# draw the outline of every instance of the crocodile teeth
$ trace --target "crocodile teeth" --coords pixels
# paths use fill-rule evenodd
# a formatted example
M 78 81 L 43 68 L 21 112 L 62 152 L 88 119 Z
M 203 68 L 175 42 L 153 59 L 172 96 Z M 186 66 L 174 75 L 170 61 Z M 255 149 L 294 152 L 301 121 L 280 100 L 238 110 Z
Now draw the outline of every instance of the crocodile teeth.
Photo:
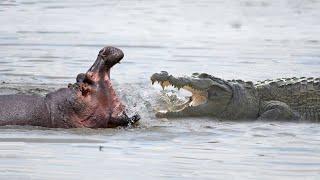
M 165 86 L 162 81 L 161 86 L 164 91 Z

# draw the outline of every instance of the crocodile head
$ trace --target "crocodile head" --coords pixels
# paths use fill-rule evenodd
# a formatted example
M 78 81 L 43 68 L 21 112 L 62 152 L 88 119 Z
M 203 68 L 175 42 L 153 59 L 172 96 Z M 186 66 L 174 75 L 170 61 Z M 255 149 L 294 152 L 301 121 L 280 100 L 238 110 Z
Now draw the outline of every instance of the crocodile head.
M 192 94 L 187 101 L 181 104 L 178 104 L 166 111 L 160 111 L 156 112 L 156 117 L 193 117 L 208 116 L 219 117 L 225 111 L 229 104 L 232 98 L 232 89 L 229 84 L 229 83 L 223 80 L 204 73 L 201 74 L 197 73 L 192 74 L 192 76 L 184 77 L 175 77 L 171 75 L 164 71 L 153 74 L 151 77 L 152 84 L 156 82 L 160 83 L 163 89 L 168 86 L 172 86 L 178 90 L 183 89 L 188 91 Z

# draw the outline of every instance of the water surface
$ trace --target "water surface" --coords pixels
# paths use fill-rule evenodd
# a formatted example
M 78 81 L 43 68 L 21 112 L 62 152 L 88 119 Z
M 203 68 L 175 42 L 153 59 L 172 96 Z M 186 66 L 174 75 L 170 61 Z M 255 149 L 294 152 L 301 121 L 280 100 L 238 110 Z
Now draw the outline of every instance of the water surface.
M 76 75 L 87 70 L 92 64 L 99 50 L 106 45 L 113 45 L 123 49 L 125 56 L 123 62 L 112 69 L 111 76 L 121 98 L 130 109 L 139 111 L 143 118 L 139 127 L 124 129 L 73 129 L 69 130 L 28 127 L 0 127 L 0 179 L 111 179 L 220 179 L 320 179 L 320 126 L 316 123 L 266 122 L 228 122 L 207 118 L 193 118 L 174 120 L 156 119 L 153 114 L 154 106 L 161 95 L 159 86 L 150 86 L 149 77 L 152 73 L 165 70 L 175 75 L 187 75 L 196 72 L 206 72 L 224 79 L 239 79 L 256 81 L 265 79 L 285 77 L 319 77 L 320 73 L 320 0 L 271 0 L 267 1 L 257 0 L 224 1 L 192 0 L 153 1 L 137 0 L 106 1 L 98 0 L 58 1 L 30 0 L 21 1 L 7 0 L 0 0 L 0 94 L 22 93 L 27 94 L 44 94 L 75 81 Z

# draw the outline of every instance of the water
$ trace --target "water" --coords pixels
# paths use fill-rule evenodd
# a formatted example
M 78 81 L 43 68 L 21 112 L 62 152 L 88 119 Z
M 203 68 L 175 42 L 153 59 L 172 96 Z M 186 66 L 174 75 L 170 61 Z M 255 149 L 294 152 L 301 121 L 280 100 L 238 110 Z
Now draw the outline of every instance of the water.
M 320 179 L 320 126 L 316 123 L 260 122 L 224 122 L 207 118 L 193 118 L 174 120 L 156 119 L 153 114 L 154 107 L 160 95 L 160 86 L 151 86 L 148 78 L 152 73 L 165 70 L 175 75 L 187 75 L 196 72 L 206 72 L 225 79 L 261 80 L 269 78 L 309 76 L 319 77 L 320 57 L 320 1 L 315 0 L 265 1 L 242 0 L 238 1 L 193 1 L 189 0 L 155 1 L 132 0 L 128 1 L 88 1 L 84 0 L 72 1 L 12 1 L 0 0 L 0 80 L 5 82 L 0 85 L 0 94 L 25 93 L 33 93 L 44 94 L 75 81 L 76 75 L 87 70 L 93 62 L 99 50 L 106 45 L 113 45 L 123 50 L 125 54 L 123 62 L 112 69 L 111 76 L 121 98 L 130 109 L 138 110 L 142 116 L 140 127 L 128 129 L 73 129 L 69 130 L 28 127 L 0 127 L 0 179 L 111 179 L 211 179 Z

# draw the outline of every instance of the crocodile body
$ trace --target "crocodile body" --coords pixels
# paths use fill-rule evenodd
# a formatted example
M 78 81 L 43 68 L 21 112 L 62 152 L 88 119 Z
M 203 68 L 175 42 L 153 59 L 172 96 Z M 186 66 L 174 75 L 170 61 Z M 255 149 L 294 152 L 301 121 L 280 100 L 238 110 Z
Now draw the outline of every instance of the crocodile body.
M 258 91 L 259 99 L 263 102 L 274 101 L 278 101 L 282 102 L 286 104 L 296 113 L 304 119 L 320 121 L 320 78 L 316 78 L 308 77 L 310 78 L 303 77 L 299 78 L 293 77 L 295 78 L 286 78 L 278 79 L 274 81 L 268 80 L 262 82 L 258 82 L 255 86 Z
M 284 78 L 273 80 L 258 81 L 256 84 L 250 81 L 234 80 L 224 80 L 205 73 L 195 73 L 191 76 L 177 77 L 170 75 L 166 72 L 162 71 L 161 73 L 156 73 L 151 76 L 151 81 L 160 83 L 162 87 L 171 86 L 184 89 L 190 91 L 192 95 L 187 102 L 178 105 L 166 111 L 160 111 L 155 114 L 159 117 L 190 117 L 211 116 L 221 119 L 240 120 L 258 119 L 263 120 L 267 119 L 274 120 L 309 120 L 318 122 L 320 119 L 320 78 L 307 78 L 303 77 L 299 78 Z

